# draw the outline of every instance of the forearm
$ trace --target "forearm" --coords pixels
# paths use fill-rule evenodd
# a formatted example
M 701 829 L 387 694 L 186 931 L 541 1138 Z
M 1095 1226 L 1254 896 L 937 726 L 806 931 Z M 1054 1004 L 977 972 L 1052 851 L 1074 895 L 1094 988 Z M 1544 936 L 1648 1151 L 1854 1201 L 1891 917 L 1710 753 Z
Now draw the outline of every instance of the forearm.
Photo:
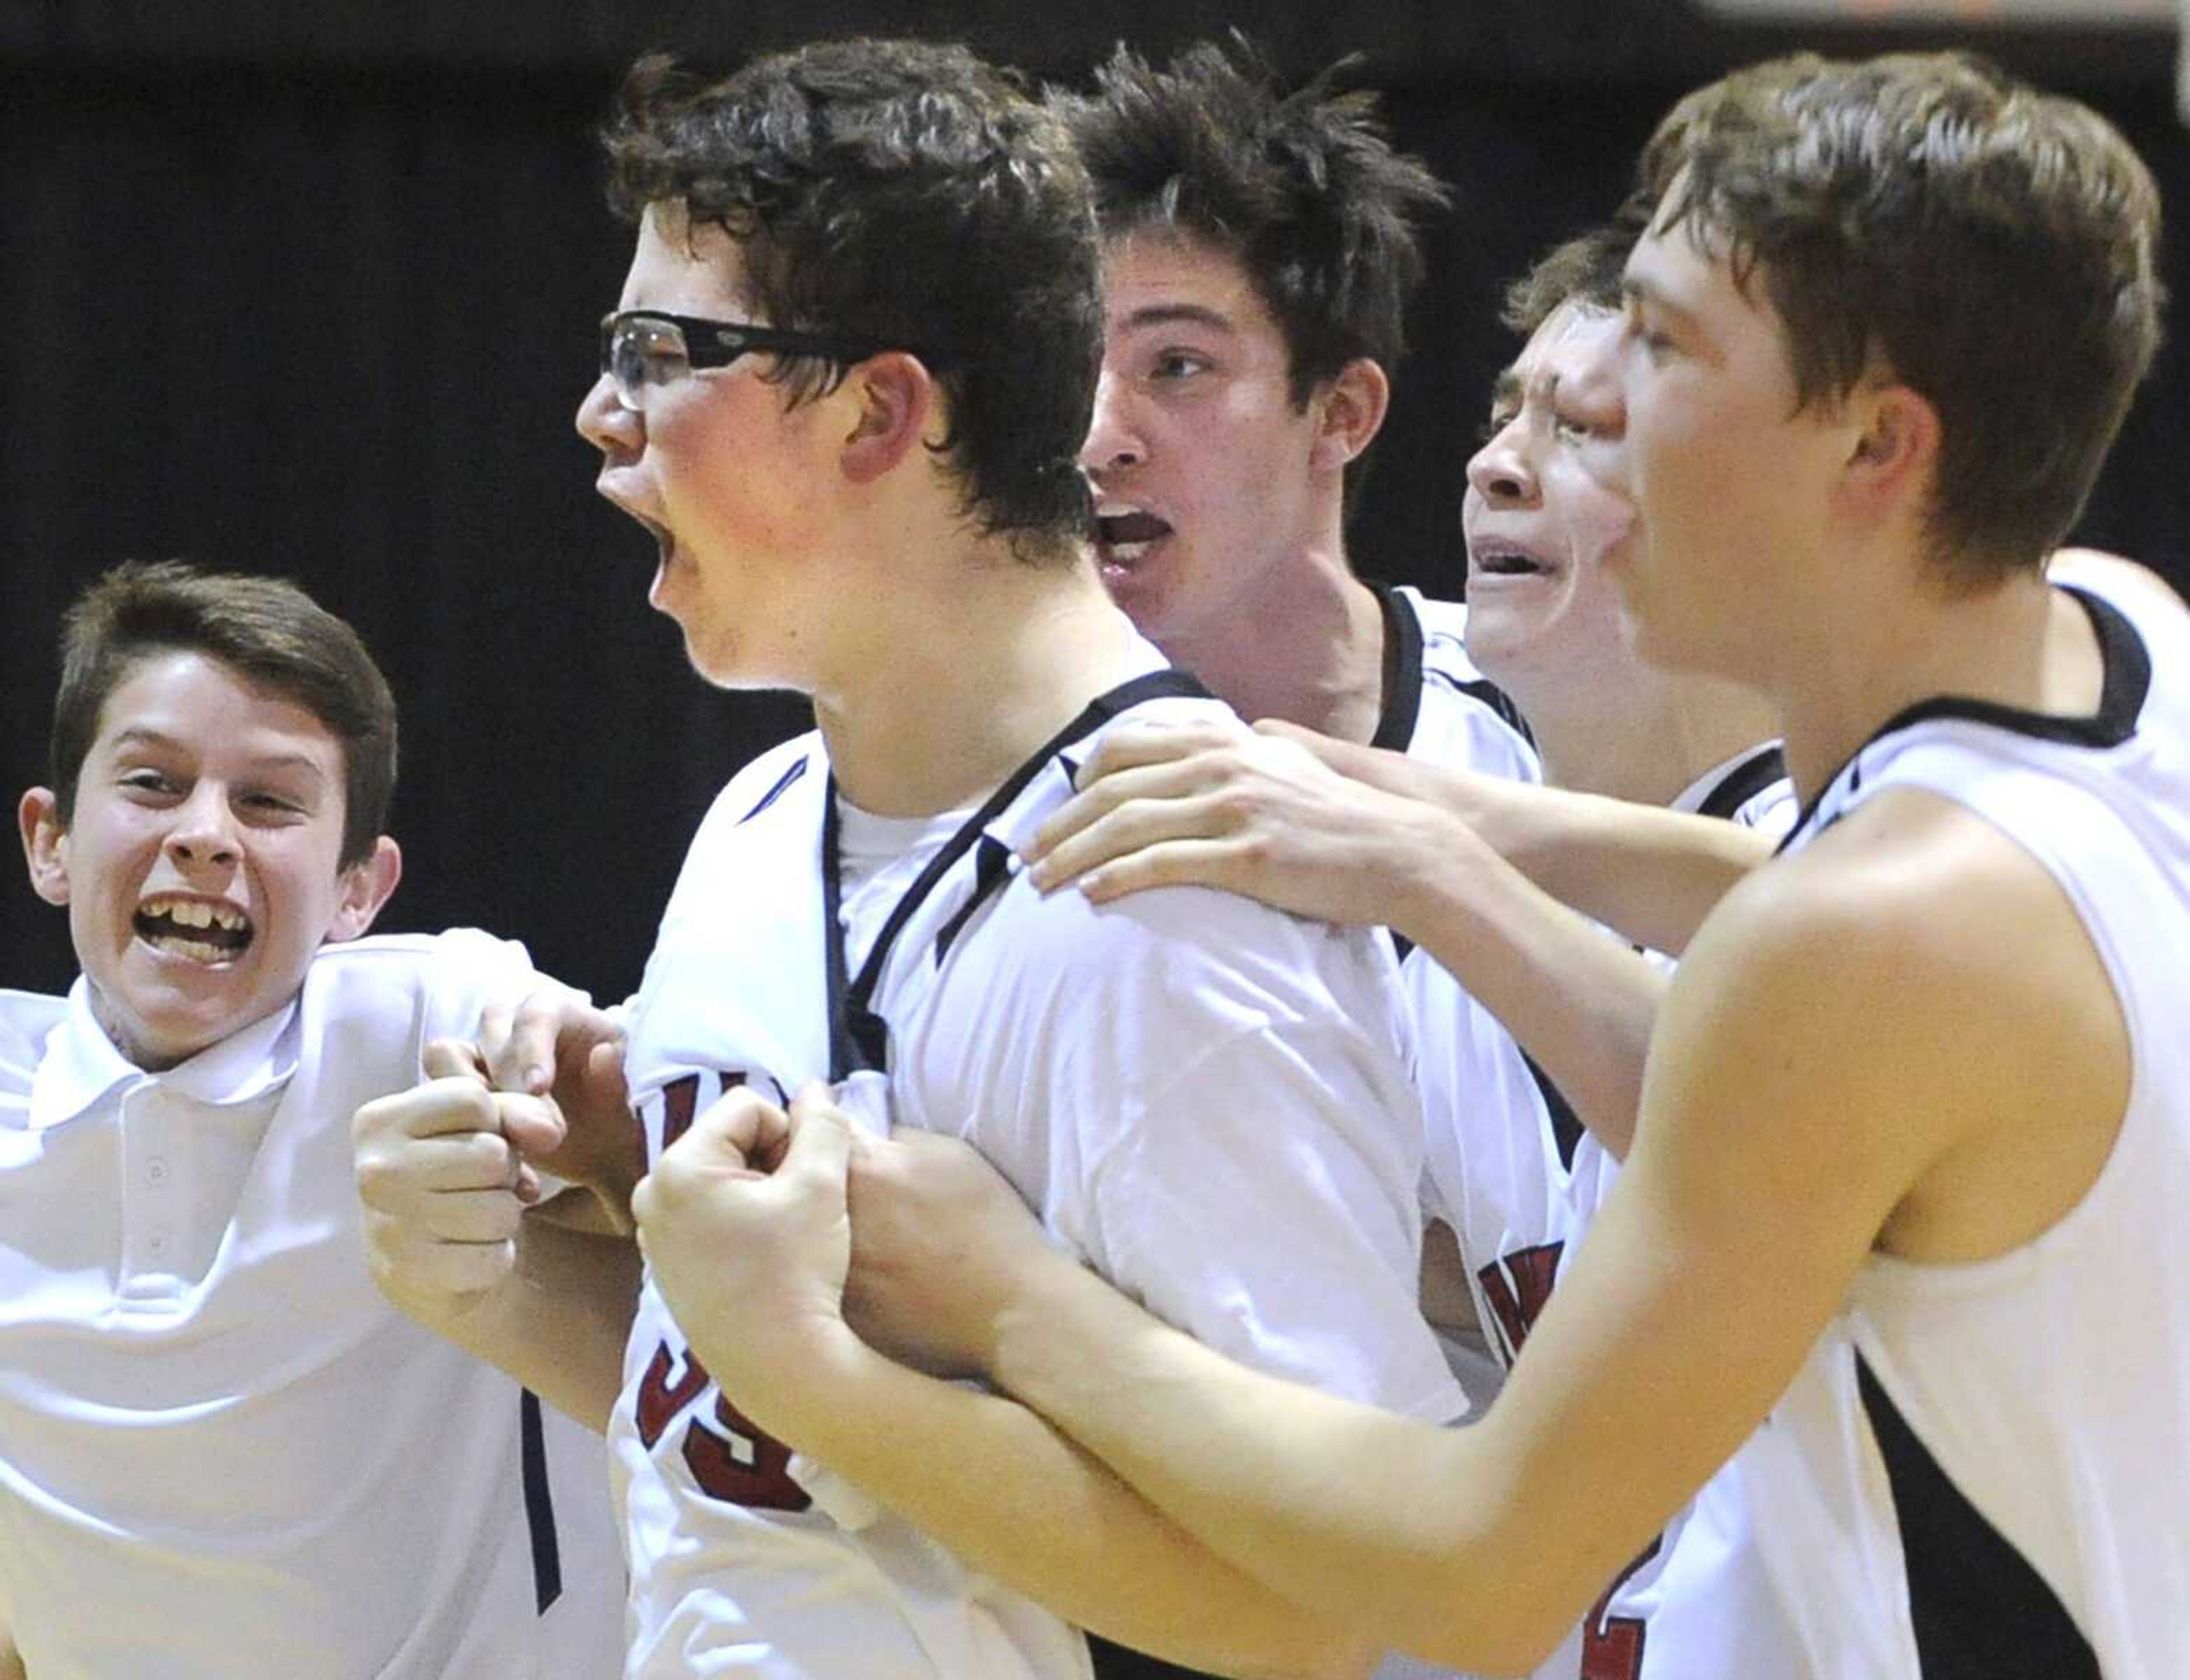
M 1471 803 L 1462 814 L 1495 849 L 1551 896 L 1649 949 L 1677 956 L 1724 894 L 1772 854 L 1771 840 L 1735 824 L 1564 790 L 1478 779 L 1471 785 Z
M 796 1405 L 740 1392 L 738 1403 L 749 1415 L 988 1575 L 1117 1643 L 1200 1669 L 1246 1677 L 1355 1677 L 1366 1674 L 1378 1649 L 1282 1598 L 1217 1558 L 1052 1427 L 1017 1403 L 918 1375 L 846 1337 L 839 1358 L 803 1361 Z
M 1476 1450 L 1483 1427 L 1442 1430 L 1249 1371 L 1161 1325 L 1090 1274 L 1059 1266 L 1025 1289 L 999 1325 L 995 1369 L 1001 1384 L 1079 1442 L 1211 1551 L 1288 1598 L 1336 1618 L 1375 1643 L 1467 1669 L 1503 1672 L 1528 1670 L 1560 1638 L 1579 1608 L 1513 1566 L 1505 1548 L 1521 1537 L 1500 1527 L 1512 1470 Z
M 461 1314 L 434 1321 L 434 1327 L 475 1356 L 502 1370 L 548 1403 L 588 1427 L 604 1433 L 621 1385 L 622 1360 L 640 1283 L 640 1261 L 635 1244 L 627 1238 L 590 1234 L 528 1215 L 518 1240 L 514 1269 L 501 1284 Z
M 1399 930 L 1435 960 L 1512 1036 L 1572 1104 L 1580 1118 L 1615 1157 L 1623 1157 L 1631 1138 L 1649 1040 L 1667 981 L 1665 971 L 1558 901 L 1462 831 L 1447 854 L 1448 867 L 1426 878 L 1406 905 Z

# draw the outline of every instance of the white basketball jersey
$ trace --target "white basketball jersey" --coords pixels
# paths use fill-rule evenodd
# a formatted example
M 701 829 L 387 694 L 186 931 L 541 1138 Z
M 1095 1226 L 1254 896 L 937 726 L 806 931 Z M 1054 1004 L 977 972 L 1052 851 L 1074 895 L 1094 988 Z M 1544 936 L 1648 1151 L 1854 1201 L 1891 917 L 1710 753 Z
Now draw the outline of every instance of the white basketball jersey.
M 81 980 L 67 1001 L 0 992 L 0 1580 L 29 1672 L 52 1680 L 599 1680 L 621 1657 L 622 1581 L 599 1438 L 531 1401 L 512 1381 L 406 1319 L 379 1294 L 365 1266 L 349 1136 L 355 1108 L 416 1083 L 427 1037 L 472 1031 L 485 1002 L 516 1000 L 537 982 L 521 949 L 474 933 L 373 938 L 321 950 L 293 1005 L 164 1073 L 146 1074 L 125 1061 L 94 1020 Z
M 1357 1399 L 1441 1421 L 1462 1406 L 1416 1306 L 1421 1142 L 1394 970 L 1381 942 L 1212 892 L 1169 888 L 1098 907 L 1070 891 L 1042 898 L 1011 864 L 1014 851 L 1069 793 L 1073 771 L 1110 721 L 1209 716 L 1176 673 L 1154 670 L 1092 706 L 915 869 L 911 857 L 874 879 L 913 882 L 884 913 L 869 892 L 832 901 L 841 809 L 819 737 L 788 743 L 739 775 L 702 826 L 670 905 L 638 1002 L 627 1065 L 650 1160 L 724 1087 L 740 1079 L 774 1094 L 816 1076 L 837 1078 L 875 1124 L 911 1125 L 966 1137 L 1013 1181 L 1058 1241 L 1175 1324 L 1245 1362 Z M 712 1385 L 650 1285 L 644 1291 L 610 1439 L 627 1508 L 637 1675 L 724 1674 L 932 1680 L 1086 1674 L 1079 1634 L 754 1432 Z
M 1454 1227 L 1467 1263 L 1479 1318 L 1499 1359 L 1511 1365 L 1615 1176 L 1617 1165 L 1586 1130 L 1564 1098 L 1498 1023 L 1419 951 L 1404 965 L 1422 1058 L 1417 1071 L 1428 1124 L 1427 1207 Z M 1716 1479 L 1594 1605 L 1582 1625 L 1535 1672 L 1538 1680 L 1797 1680 L 1791 1638 L 1752 1541 L 1738 1471 Z M 1794 798 L 1775 746 L 1746 752 L 1708 772 L 1673 802 L 1675 806 L 1784 833 L 1795 817 Z M 1424 604 L 1433 644 L 1463 661 L 1464 607 Z M 1442 686 L 1501 711 L 1479 671 L 1461 663 Z M 1409 750 L 1434 761 L 1489 766 L 1438 756 L 1450 737 L 1417 738 Z
M 1743 1461 L 1758 1493 L 1762 1534 L 1824 1680 L 1898 1680 L 1981 1674 L 1991 1680 L 2174 1680 L 2190 1672 L 2190 1251 L 2181 1233 L 2190 1189 L 2190 621 L 2165 606 L 2077 591 L 2097 627 L 2107 667 L 2097 714 L 2068 720 L 1943 698 L 1905 711 L 1861 749 L 1824 791 L 1791 843 L 1801 846 L 1882 788 L 1919 787 L 1962 803 L 2023 847 L 2054 876 L 2100 954 L 2127 1024 L 2133 1070 L 2129 1102 L 2112 1155 L 2084 1200 L 2054 1227 L 2017 1251 L 1977 1264 L 1916 1265 L 1875 1254 Z

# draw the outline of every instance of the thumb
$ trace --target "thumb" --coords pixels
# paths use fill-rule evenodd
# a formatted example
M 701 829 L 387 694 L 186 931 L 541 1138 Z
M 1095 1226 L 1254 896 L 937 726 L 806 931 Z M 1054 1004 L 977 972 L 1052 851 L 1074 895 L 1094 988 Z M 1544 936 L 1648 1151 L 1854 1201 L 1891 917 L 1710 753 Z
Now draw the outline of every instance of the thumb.
M 826 1087 L 810 1087 L 798 1094 L 790 1111 L 791 1128 L 789 1145 L 775 1176 L 818 1186 L 832 1186 L 840 1198 L 844 1193 L 855 1129 L 848 1115 L 827 1094 Z
M 562 1144 L 568 1128 L 552 1101 L 547 1098 L 505 1094 L 497 1098 L 496 1108 L 500 1131 L 522 1157 L 536 1158 L 551 1153 Z
M 486 1084 L 485 1069 L 475 1045 L 462 1039 L 445 1037 L 430 1040 L 422 1051 L 422 1069 L 427 1078 L 468 1077 Z

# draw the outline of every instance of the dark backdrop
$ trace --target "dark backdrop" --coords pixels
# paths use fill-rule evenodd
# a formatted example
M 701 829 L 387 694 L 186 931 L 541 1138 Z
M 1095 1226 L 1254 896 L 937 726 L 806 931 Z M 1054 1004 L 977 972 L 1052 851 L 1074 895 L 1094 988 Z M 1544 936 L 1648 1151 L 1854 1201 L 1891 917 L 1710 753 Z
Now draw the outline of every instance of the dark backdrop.
M 808 34 L 867 27 L 956 35 L 1046 76 L 1075 77 L 1121 34 L 1153 50 L 1246 20 L 1297 70 L 1362 49 L 1399 136 L 1458 188 L 1458 213 L 1430 236 L 1433 273 L 1353 538 L 1364 570 L 1455 592 L 1460 482 L 1493 372 L 1516 348 L 1494 324 L 1498 286 L 1541 247 L 1609 207 L 1654 118 L 1686 86 L 1795 37 L 1706 28 L 1677 0 L 1375 0 L 1347 6 L 1037 8 L 973 0 L 911 9 L 827 0 L 769 6 L 638 5 L 385 8 L 366 0 L 177 7 L 154 0 L 0 0 L 0 789 L 41 780 L 58 611 L 86 581 L 116 559 L 171 557 L 292 576 L 361 627 L 404 706 L 404 769 L 394 819 L 411 871 L 383 928 L 474 922 L 526 938 L 542 963 L 609 996 L 633 985 L 686 837 L 712 792 L 741 758 L 800 721 L 786 700 L 712 693 L 685 670 L 674 627 L 644 606 L 652 542 L 590 493 L 593 457 L 569 423 L 591 373 L 594 321 L 617 293 L 627 237 L 602 211 L 591 134 L 623 62 L 659 41 L 721 60 Z M 2190 290 L 2190 142 L 2171 112 L 2170 42 L 2159 31 L 1997 37 L 2001 57 L 2110 112 L 2159 173 L 2175 221 L 2166 264 L 2178 292 Z M 2096 497 L 2082 536 L 2190 576 L 2190 383 L 2179 346 L 2167 352 Z M 0 983 L 55 989 L 71 974 L 63 917 L 37 903 L 11 863 L 0 874 Z

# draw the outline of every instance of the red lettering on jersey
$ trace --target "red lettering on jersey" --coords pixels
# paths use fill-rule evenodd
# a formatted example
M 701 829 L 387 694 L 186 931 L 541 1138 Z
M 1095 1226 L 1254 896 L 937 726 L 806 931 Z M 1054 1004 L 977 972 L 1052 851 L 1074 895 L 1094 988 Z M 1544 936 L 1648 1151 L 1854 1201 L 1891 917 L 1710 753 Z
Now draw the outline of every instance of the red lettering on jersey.
M 712 1498 L 752 1508 L 797 1512 L 808 1508 L 812 1500 L 789 1475 L 790 1449 L 758 1429 L 718 1393 L 712 1418 L 696 1414 L 686 1426 L 680 1451 L 696 1484 Z M 672 1419 L 709 1385 L 712 1380 L 702 1364 L 687 1349 L 684 1356 L 684 1374 L 672 1384 L 667 1376 L 678 1363 L 668 1343 L 660 1345 L 640 1383 L 634 1412 L 638 1432 L 644 1447 L 653 1451 Z
M 1635 1574 L 1658 1555 L 1663 1544 L 1660 1535 L 1617 1577 L 1590 1611 L 1584 1623 L 1579 1680 L 1640 1680 L 1646 1643 L 1647 1626 L 1640 1617 L 1610 1617 L 1607 1613 L 1612 1598 Z
M 635 1408 L 635 1422 L 643 1444 L 651 1451 L 672 1419 L 706 1388 L 711 1379 L 702 1365 L 686 1351 L 684 1374 L 672 1385 L 667 1379 L 676 1361 L 669 1345 L 661 1343 L 639 1385 Z
M 661 1149 L 666 1152 L 689 1127 L 696 1115 L 700 1076 L 688 1073 L 665 1087 L 662 1093 L 663 1111 Z
M 756 1427 L 723 1396 L 718 1395 L 712 1427 L 695 1416 L 686 1433 L 682 1454 L 696 1483 L 713 1497 L 750 1508 L 794 1512 L 808 1510 L 812 1499 L 789 1475 L 790 1449 Z
M 1516 1357 L 1544 1308 L 1553 1287 L 1563 1243 L 1553 1242 L 1517 1251 L 1480 1269 L 1478 1275 L 1485 1298 L 1497 1320 L 1506 1343 L 1508 1364 Z

